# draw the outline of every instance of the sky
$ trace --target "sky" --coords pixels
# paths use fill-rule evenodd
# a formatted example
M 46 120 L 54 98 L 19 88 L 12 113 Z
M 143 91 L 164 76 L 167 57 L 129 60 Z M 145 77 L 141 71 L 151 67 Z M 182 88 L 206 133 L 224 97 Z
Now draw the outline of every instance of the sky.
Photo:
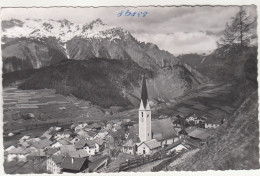
M 174 6 L 170 7 L 100 7 L 96 8 L 92 7 L 88 8 L 75 7 L 37 8 L 2 8 L 1 15 L 2 20 L 17 19 L 50 19 L 59 20 L 66 19 L 74 23 L 86 24 L 100 17 L 105 24 L 121 27 L 128 31 L 138 40 L 142 42 L 150 42 L 156 44 L 159 48 L 170 52 L 175 55 L 193 53 L 208 53 L 217 48 L 216 43 L 223 33 L 226 23 L 231 21 L 231 18 L 238 12 L 239 8 L 238 6 L 193 6 L 181 6 L 179 7 Z M 248 12 L 252 17 L 256 16 L 256 6 L 247 6 L 246 8 Z M 147 12 L 146 16 L 137 17 L 137 13 L 135 16 L 124 16 L 127 10 L 133 14 L 134 12 L 141 13 Z M 123 11 L 121 16 L 118 14 Z

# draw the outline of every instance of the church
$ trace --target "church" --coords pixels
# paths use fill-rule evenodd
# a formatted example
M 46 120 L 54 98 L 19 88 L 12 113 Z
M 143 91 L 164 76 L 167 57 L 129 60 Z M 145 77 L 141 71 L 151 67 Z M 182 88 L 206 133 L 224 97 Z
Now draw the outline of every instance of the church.
M 145 76 L 143 78 L 142 83 L 141 96 L 141 100 L 138 114 L 139 118 L 138 124 L 136 124 L 132 127 L 128 136 L 126 144 L 123 145 L 123 152 L 131 154 L 146 155 L 151 155 L 157 151 L 169 145 L 178 140 L 178 133 L 173 129 L 172 124 L 170 118 L 166 119 L 154 120 L 152 121 L 151 109 L 149 105 L 148 99 L 148 95 Z

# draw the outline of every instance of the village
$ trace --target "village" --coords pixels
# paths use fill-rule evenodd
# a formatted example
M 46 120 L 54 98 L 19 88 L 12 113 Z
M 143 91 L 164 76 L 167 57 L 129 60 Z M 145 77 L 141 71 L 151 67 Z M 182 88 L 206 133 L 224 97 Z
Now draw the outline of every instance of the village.
M 164 157 L 171 161 L 187 151 L 197 150 L 207 144 L 207 139 L 213 136 L 215 130 L 223 123 L 225 119 L 221 117 L 218 120 L 194 114 L 167 116 L 162 115 L 157 119 L 152 120 L 152 113 L 148 100 L 148 95 L 145 78 L 143 78 L 140 107 L 137 116 L 139 116 L 138 122 L 128 119 L 120 119 L 88 123 L 84 122 L 76 121 L 67 128 L 56 126 L 51 127 L 41 135 L 28 134 L 21 137 L 16 145 L 12 145 L 5 149 L 4 153 L 5 159 L 5 164 L 14 165 L 22 167 L 30 165 L 28 173 L 60 173 L 115 172 L 123 171 L 158 160 L 165 163 Z M 157 170 L 163 169 L 167 164 L 159 163 Z M 16 173 L 13 170 L 9 173 Z

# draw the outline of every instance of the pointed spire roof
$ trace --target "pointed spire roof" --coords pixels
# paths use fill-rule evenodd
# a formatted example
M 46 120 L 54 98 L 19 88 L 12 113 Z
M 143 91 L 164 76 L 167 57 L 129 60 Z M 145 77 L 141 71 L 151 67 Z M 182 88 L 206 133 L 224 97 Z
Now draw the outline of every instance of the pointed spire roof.
M 141 97 L 142 103 L 143 101 L 144 108 L 146 108 L 148 101 L 148 96 L 146 84 L 146 79 L 144 75 L 143 77 L 142 88 Z

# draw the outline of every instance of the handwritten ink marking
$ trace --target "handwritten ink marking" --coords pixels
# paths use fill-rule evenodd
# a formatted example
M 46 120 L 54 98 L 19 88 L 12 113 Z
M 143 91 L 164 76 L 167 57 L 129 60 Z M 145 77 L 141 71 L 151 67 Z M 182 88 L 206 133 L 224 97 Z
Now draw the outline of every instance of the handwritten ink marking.
M 124 12 L 122 9 L 117 15 L 117 17 L 125 16 L 129 16 L 136 17 L 134 16 L 139 17 L 146 17 L 148 13 L 149 12 L 144 11 L 146 12 L 135 12 L 137 11 L 132 12 L 128 9 L 124 14 Z

